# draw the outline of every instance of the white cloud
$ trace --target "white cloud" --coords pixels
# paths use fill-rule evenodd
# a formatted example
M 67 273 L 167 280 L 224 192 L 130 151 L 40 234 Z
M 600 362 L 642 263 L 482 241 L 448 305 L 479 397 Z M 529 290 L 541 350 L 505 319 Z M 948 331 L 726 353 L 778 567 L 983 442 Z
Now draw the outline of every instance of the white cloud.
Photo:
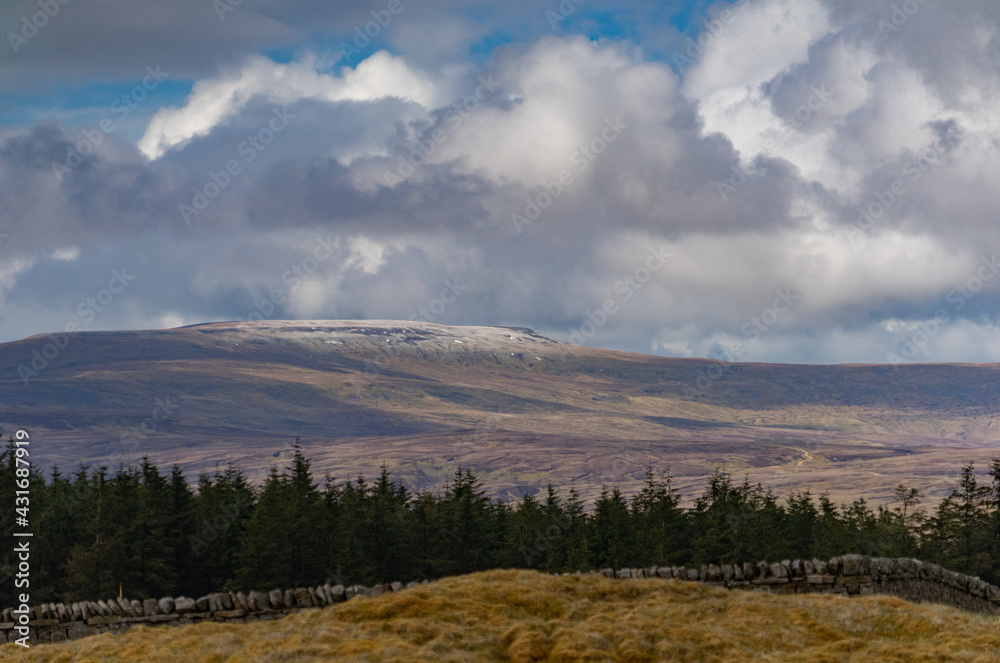
M 530 187 L 553 181 L 563 169 L 575 170 L 571 160 L 574 154 L 601 135 L 608 121 L 620 116 L 632 133 L 634 125 L 656 126 L 656 130 L 647 132 L 645 146 L 663 160 L 671 160 L 678 150 L 667 123 L 682 100 L 676 93 L 676 79 L 667 66 L 636 61 L 618 45 L 599 45 L 577 36 L 571 39 L 544 38 L 521 57 L 507 61 L 495 78 L 513 94 L 514 103 L 508 106 L 487 106 L 470 113 L 433 158 L 437 163 L 460 159 L 466 172 L 481 172 L 498 182 L 519 182 Z M 590 179 L 592 169 L 579 179 Z
M 411 69 L 402 57 L 380 51 L 358 64 L 355 69 L 345 68 L 340 77 L 318 72 L 313 58 L 287 64 L 276 63 L 262 56 L 251 57 L 240 70 L 218 78 L 201 80 L 196 84 L 183 107 L 162 109 L 154 115 L 138 145 L 141 151 L 151 159 L 159 158 L 167 149 L 184 145 L 193 138 L 203 136 L 238 113 L 253 97 L 262 96 L 272 103 L 284 106 L 305 99 L 314 99 L 332 103 L 343 101 L 370 101 L 390 97 L 395 97 L 429 107 L 434 107 L 438 94 L 435 85 L 428 77 Z

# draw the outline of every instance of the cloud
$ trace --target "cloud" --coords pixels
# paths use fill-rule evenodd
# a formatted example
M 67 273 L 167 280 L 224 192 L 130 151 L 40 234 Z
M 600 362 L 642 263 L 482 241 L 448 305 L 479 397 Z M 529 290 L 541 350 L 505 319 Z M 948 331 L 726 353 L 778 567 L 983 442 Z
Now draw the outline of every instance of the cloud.
M 239 113 L 254 97 L 264 97 L 268 102 L 284 106 L 306 99 L 320 100 L 328 103 L 347 101 L 369 101 L 393 97 L 427 106 L 433 105 L 436 93 L 432 82 L 412 70 L 402 58 L 380 51 L 362 62 L 354 69 L 347 68 L 341 77 L 320 73 L 313 58 L 284 65 L 259 56 L 253 57 L 237 71 L 231 74 L 197 82 L 183 107 L 162 109 L 153 117 L 138 144 L 141 151 L 153 160 L 160 157 L 166 150 L 187 144 L 191 139 L 207 135 L 213 129 Z
M 438 2 L 408 5 L 356 60 L 341 67 L 339 42 L 372 19 L 366 7 L 244 3 L 223 22 L 222 44 L 208 43 L 205 23 L 192 24 L 191 45 L 205 60 L 162 65 L 194 80 L 182 105 L 157 109 L 137 144 L 112 133 L 64 172 L 54 168 L 80 147 L 86 135 L 44 116 L 30 126 L 0 129 L 0 246 L 8 266 L 0 273 L 0 310 L 7 339 L 62 327 L 122 264 L 135 271 L 136 281 L 86 328 L 129 328 L 264 315 L 269 318 L 430 318 L 446 324 L 523 324 L 566 340 L 610 299 L 617 310 L 585 339 L 590 344 L 676 355 L 723 357 L 735 341 L 746 345 L 742 360 L 815 361 L 883 361 L 943 309 L 950 319 L 913 357 L 920 360 L 1000 360 L 1000 278 L 978 276 L 1000 242 L 1000 123 L 992 101 L 1000 90 L 998 4 L 975 0 L 965 8 L 929 2 L 896 26 L 890 0 L 754 0 L 716 5 L 684 27 L 646 2 L 617 7 L 613 29 L 601 18 L 608 5 L 584 6 L 553 35 L 540 7 L 526 3 L 460 5 Z M 90 51 L 80 58 L 109 75 L 148 63 L 162 36 L 142 18 L 118 18 L 107 34 L 125 36 L 121 64 Z M 23 60 L 0 66 L 0 78 L 19 81 L 32 66 L 54 80 L 78 65 L 40 47 Z M 93 18 L 50 26 L 79 40 L 98 29 Z M 259 147 L 247 148 L 279 111 L 293 119 Z M 672 51 L 686 52 L 685 30 L 703 45 L 687 65 L 676 67 Z M 266 51 L 284 33 L 296 35 L 301 48 Z M 434 303 L 449 284 L 461 293 L 445 307 Z M 645 263 L 661 247 L 671 256 L 653 271 Z M 207 204 L 189 219 L 178 211 L 200 197 Z M 793 302 L 772 314 L 780 292 Z M 257 34 L 243 49 L 234 34 Z M 137 35 L 152 30 L 148 51 Z

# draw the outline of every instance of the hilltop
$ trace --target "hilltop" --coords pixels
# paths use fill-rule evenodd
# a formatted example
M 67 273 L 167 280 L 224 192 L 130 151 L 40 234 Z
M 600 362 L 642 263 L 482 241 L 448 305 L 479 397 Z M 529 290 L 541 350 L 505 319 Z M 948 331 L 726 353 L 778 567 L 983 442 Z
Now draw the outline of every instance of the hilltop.
M 13 662 L 141 661 L 145 663 L 191 660 L 208 662 L 290 660 L 303 663 L 322 660 L 399 662 L 546 661 L 640 662 L 671 661 L 742 662 L 750 659 L 783 662 L 954 661 L 1000 661 L 1000 623 L 996 617 L 984 617 L 941 606 L 918 605 L 890 597 L 848 597 L 808 594 L 781 596 L 751 592 L 736 592 L 671 579 L 615 580 L 593 575 L 553 577 L 526 571 L 494 571 L 450 578 L 374 598 L 358 598 L 318 610 L 309 610 L 274 621 L 245 624 L 206 623 L 170 628 L 137 626 L 118 637 L 109 634 L 24 650 L 10 643 L 0 647 L 0 658 Z
M 147 456 L 163 467 L 177 462 L 189 474 L 233 461 L 256 480 L 287 455 L 294 437 L 299 436 L 319 475 L 328 471 L 340 479 L 375 474 L 383 462 L 412 488 L 440 488 L 459 464 L 476 472 L 493 495 L 517 497 L 550 483 L 563 487 L 574 484 L 586 498 L 595 496 L 603 482 L 634 490 L 647 467 L 672 470 L 676 486 L 689 496 L 699 491 L 716 466 L 785 491 L 809 487 L 830 491 L 835 499 L 886 499 L 901 481 L 939 498 L 954 488 L 960 465 L 973 458 L 981 471 L 1000 446 L 998 365 L 854 365 L 834 366 L 731 364 L 709 360 L 668 358 L 569 345 L 518 327 L 455 327 L 404 321 L 265 321 L 253 323 L 213 323 L 168 330 L 82 333 L 35 337 L 0 345 L 0 427 L 28 427 L 33 434 L 36 463 L 70 469 L 80 462 L 113 466 Z

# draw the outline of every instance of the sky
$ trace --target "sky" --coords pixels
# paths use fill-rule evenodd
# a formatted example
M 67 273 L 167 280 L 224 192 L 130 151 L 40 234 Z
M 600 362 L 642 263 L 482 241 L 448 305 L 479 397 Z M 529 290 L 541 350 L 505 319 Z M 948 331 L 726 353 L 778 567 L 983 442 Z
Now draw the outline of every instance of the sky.
M 1000 3 L 991 0 L 736 0 L 730 2 L 375 0 L 354 3 L 307 0 L 6 0 L 0 14 L 0 342 L 73 330 L 156 329 L 222 320 L 399 319 L 454 325 L 521 325 L 562 341 L 666 356 L 797 363 L 1000 362 L 1000 36 Z

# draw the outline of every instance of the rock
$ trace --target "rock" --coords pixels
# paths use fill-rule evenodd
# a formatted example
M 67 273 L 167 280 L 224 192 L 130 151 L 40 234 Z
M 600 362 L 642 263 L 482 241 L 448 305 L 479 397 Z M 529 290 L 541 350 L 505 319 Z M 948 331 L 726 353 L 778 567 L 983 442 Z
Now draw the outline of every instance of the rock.
M 734 574 L 734 570 L 732 565 L 726 564 L 721 566 L 722 576 L 723 581 L 728 582 L 733 580 Z
M 832 575 L 841 575 L 841 557 L 834 557 L 829 560 L 828 565 L 828 573 Z
M 161 613 L 159 607 L 157 600 L 153 599 L 147 599 L 143 601 L 142 606 L 144 615 L 149 616 L 154 616 Z
M 171 597 L 165 597 L 160 599 L 157 603 L 160 613 L 168 615 L 174 612 L 175 608 L 175 600 Z
M 72 614 L 72 620 L 77 621 L 83 619 L 82 609 L 79 603 L 77 602 L 72 604 L 71 608 Z
M 99 632 L 98 628 L 91 626 L 79 625 L 75 625 L 67 630 L 67 637 L 70 639 L 78 639 L 98 634 Z
M 295 589 L 295 605 L 300 608 L 309 608 L 313 607 L 312 597 L 309 594 L 309 590 L 301 587 Z
M 107 614 L 105 612 L 98 603 L 92 602 L 88 602 L 88 606 L 90 611 L 90 617 L 107 616 L 111 614 L 109 608 Z
M 223 610 L 233 610 L 235 606 L 233 602 L 232 597 L 229 592 L 218 593 L 217 596 L 221 604 Z
M 122 597 L 119 597 L 116 601 L 122 610 L 122 614 L 125 616 L 134 617 L 138 616 L 134 611 L 132 607 L 130 602 Z
M 65 622 L 70 621 L 72 616 L 70 611 L 67 610 L 65 605 L 61 603 L 56 605 L 56 613 L 58 617 L 61 622 Z
M 217 612 L 213 616 L 220 619 L 240 619 L 246 616 L 246 611 L 242 609 L 235 609 L 233 610 L 225 610 Z
M 167 615 L 161 614 L 149 616 L 148 621 L 152 623 L 162 623 L 167 622 L 176 621 L 180 619 L 180 615 L 176 614 Z
M 618 570 L 617 574 L 617 578 L 622 579 L 626 579 L 631 578 L 631 569 L 623 568 Z
M 805 566 L 801 559 L 796 559 L 791 561 L 790 568 L 790 575 L 793 577 L 803 577 L 807 575 Z
M 699 581 L 699 570 L 692 568 L 686 570 L 687 576 L 688 581 Z
M 143 604 L 139 601 L 134 599 L 129 602 L 136 617 L 140 617 L 145 615 Z
M 239 609 L 246 610 L 246 606 L 241 603 L 236 593 L 229 592 L 229 599 L 232 609 Z
M 737 564 L 732 566 L 733 580 L 742 582 L 744 581 L 743 570 L 741 565 Z
M 757 564 L 757 578 L 767 578 L 770 574 L 770 566 L 766 562 L 762 561 Z
M 600 571 L 601 575 L 607 578 L 615 578 L 615 573 L 612 568 L 605 568 Z
M 827 562 L 815 558 L 812 562 L 814 569 L 815 574 L 820 575 L 825 575 L 829 573 L 829 568 Z
M 196 602 L 192 599 L 184 597 L 179 597 L 174 602 L 174 610 L 179 614 L 194 612 L 197 606 Z
M 861 565 L 862 555 L 852 554 L 850 555 L 845 555 L 841 557 L 841 567 L 842 571 L 839 575 L 850 576 L 864 575 L 866 573 L 861 570 L 862 563 Z
M 392 592 L 396 592 L 401 591 L 403 587 L 402 583 L 398 581 L 395 581 L 389 584 Z M 326 586 L 325 589 L 329 589 L 329 586 Z
M 199 612 L 209 612 L 211 604 L 210 600 L 208 596 L 204 596 L 199 598 L 194 602 Z
M 789 578 L 789 571 L 787 567 L 782 564 L 775 563 L 769 566 L 770 576 L 776 578 Z
M 289 589 L 284 591 L 283 599 L 284 605 L 289 608 L 294 608 L 296 604 L 296 598 L 293 589 Z
M 804 572 L 807 576 L 816 574 L 816 570 L 813 562 L 805 559 L 802 563 Z
M 121 616 L 125 613 L 124 612 L 121 607 L 115 599 L 110 599 L 105 603 L 105 607 L 111 612 L 107 613 L 110 615 Z
M 272 589 L 269 594 L 269 600 L 271 605 L 273 609 L 281 609 L 283 606 L 283 592 L 279 589 Z
M 671 567 L 658 567 L 657 572 L 657 576 L 663 579 L 673 579 L 673 574 Z
M 236 601 L 241 609 L 247 610 L 248 608 L 247 597 L 242 591 L 238 591 L 235 596 L 236 596 Z
M 709 582 L 721 582 L 723 579 L 723 572 L 721 567 L 715 564 L 709 564 L 703 572 L 703 574 Z
M 341 602 L 346 600 L 345 593 L 345 586 L 338 584 L 331 587 L 331 597 L 334 602 Z M 414 587 L 419 584 L 414 582 L 412 583 L 408 583 L 406 587 L 409 588 L 412 586 Z
M 310 587 L 307 588 L 309 597 L 312 605 L 318 607 L 322 606 L 321 601 L 314 588 Z
M 807 582 L 813 585 L 833 585 L 837 577 L 830 575 L 821 575 L 815 574 L 807 576 Z
M 742 564 L 742 569 L 744 580 L 753 580 L 757 576 L 758 570 L 755 564 L 748 562 Z

